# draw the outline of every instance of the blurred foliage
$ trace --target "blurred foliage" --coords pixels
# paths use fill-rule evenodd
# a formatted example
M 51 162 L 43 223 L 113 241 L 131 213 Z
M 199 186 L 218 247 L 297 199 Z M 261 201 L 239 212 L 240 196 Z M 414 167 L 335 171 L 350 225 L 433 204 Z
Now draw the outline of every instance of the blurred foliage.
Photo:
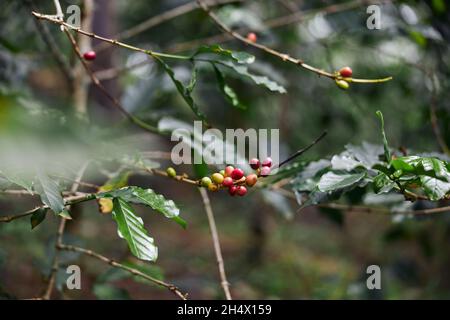
M 382 110 L 390 146 L 395 153 L 400 154 L 399 148 L 416 151 L 426 157 L 436 157 L 441 152 L 430 122 L 430 105 L 434 104 L 443 139 L 450 142 L 450 5 L 445 0 L 395 1 L 382 6 L 382 30 L 366 29 L 366 6 L 356 4 L 352 9 L 329 13 L 320 9 L 352 1 L 264 1 L 239 2 L 215 8 L 218 16 L 230 26 L 255 31 L 260 42 L 330 72 L 349 64 L 357 78 L 380 78 L 391 74 L 395 80 L 379 85 L 354 84 L 346 91 L 339 90 L 333 82 L 236 41 L 226 41 L 220 47 L 256 56 L 255 63 L 237 69 L 209 63 L 196 63 L 197 74 L 189 61 L 165 60 L 182 87 L 177 89 L 163 66 L 140 54 L 117 48 L 112 50 L 114 65 L 126 67 L 148 59 L 146 64 L 123 73 L 113 81 L 119 90 L 112 95 L 118 96 L 128 111 L 154 124 L 166 116 L 191 123 L 195 117 L 186 102 L 192 97 L 210 123 L 219 128 L 280 128 L 281 159 L 308 143 L 326 128 L 329 136 L 283 172 L 287 178 L 302 171 L 293 184 L 330 166 L 332 160 L 322 160 L 341 153 L 345 146 L 367 146 L 366 151 L 381 143 L 376 110 Z M 272 196 L 270 190 L 257 190 L 244 199 L 233 199 L 221 194 L 211 196 L 222 243 L 227 271 L 235 298 L 336 299 L 409 299 L 450 298 L 449 258 L 450 218 L 449 214 L 421 217 L 368 214 L 310 207 L 297 214 L 298 204 L 294 199 Z M 131 154 L 137 150 L 170 150 L 171 145 L 164 139 L 146 136 L 118 118 L 118 114 L 103 103 L 95 89 L 90 89 L 89 123 L 74 117 L 71 90 L 38 32 L 26 0 L 0 2 L 0 135 L 15 137 L 15 150 L 23 151 L 23 158 L 32 162 L 41 154 L 29 152 L 35 149 L 51 152 L 55 161 L 70 169 L 73 177 L 81 161 L 93 154 L 112 163 L 100 165 L 102 173 L 89 172 L 90 182 L 103 186 L 122 164 L 116 155 Z M 109 216 L 100 215 L 95 205 L 81 203 L 68 227 L 66 243 L 82 244 L 117 260 L 140 266 L 140 270 L 160 279 L 164 278 L 189 292 L 191 298 L 222 298 L 209 230 L 197 190 L 172 181 L 132 174 L 129 184 L 150 188 L 176 202 L 189 226 L 186 231 L 141 207 L 136 209 L 158 243 L 160 257 L 157 263 L 141 265 L 131 258 L 126 243 L 118 240 L 116 226 Z M 28 218 L 0 224 L 0 298 L 33 297 L 39 295 L 44 287 L 43 277 L 48 275 L 57 225 L 56 216 L 48 213 L 43 223 L 37 215 L 33 223 L 40 223 L 32 232 Z M 85 257 L 67 255 L 58 274 L 58 297 L 116 299 L 173 298 L 168 292 L 106 269 L 105 265 Z M 160 52 L 173 51 L 188 42 L 216 35 L 221 32 L 202 11 L 194 10 L 124 41 Z M 97 10 L 95 28 L 100 31 L 108 23 L 116 30 L 125 30 L 151 17 L 187 2 L 183 0 L 133 1 L 109 1 L 109 10 Z M 375 196 L 366 190 L 352 189 L 341 201 L 348 204 L 387 205 L 400 210 L 418 210 L 436 206 L 426 201 L 407 203 L 390 195 Z M 27 211 L 39 202 L 22 197 L 17 202 L 7 195 L 0 195 L 0 216 Z M 62 290 L 65 276 L 63 267 L 72 263 L 81 264 L 83 289 L 79 291 Z M 67 63 L 72 65 L 76 59 L 64 34 L 55 26 L 44 22 Z M 379 264 L 383 274 L 381 291 L 366 290 L 366 266 Z M 267 27 L 265 21 L 293 14 L 292 9 L 308 13 L 299 21 L 274 28 Z M 40 12 L 54 13 L 53 1 L 34 1 Z M 247 71 L 264 79 L 263 84 L 279 92 L 255 85 Z M 190 49 L 176 53 L 193 55 L 199 46 L 194 44 Z M 76 143 L 76 148 L 63 149 L 66 138 Z M 192 91 L 182 91 L 192 83 L 192 74 L 196 74 L 196 84 Z M 100 69 L 103 54 L 99 53 L 93 68 Z M 62 7 L 82 2 L 65 0 Z M 21 140 L 25 132 L 32 133 L 30 140 Z

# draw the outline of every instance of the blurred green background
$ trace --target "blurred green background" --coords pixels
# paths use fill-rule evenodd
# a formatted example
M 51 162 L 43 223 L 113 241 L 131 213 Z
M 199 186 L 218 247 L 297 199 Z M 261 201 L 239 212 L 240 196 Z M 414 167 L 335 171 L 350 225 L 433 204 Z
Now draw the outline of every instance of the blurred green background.
M 386 130 L 391 146 L 408 148 L 423 152 L 441 152 L 430 123 L 430 104 L 436 108 L 442 136 L 450 142 L 450 7 L 445 0 L 419 1 L 384 1 L 381 7 L 381 30 L 369 30 L 366 26 L 367 6 L 363 1 L 250 0 L 231 3 L 213 9 L 230 26 L 256 32 L 259 42 L 302 59 L 309 64 L 331 72 L 349 64 L 357 78 L 380 78 L 391 75 L 395 79 L 382 85 L 352 85 L 349 91 L 339 90 L 333 82 L 235 41 L 225 41 L 222 47 L 249 52 L 257 56 L 251 70 L 276 80 L 287 89 L 287 94 L 274 93 L 230 74 L 226 78 L 248 109 L 242 110 L 231 107 L 219 92 L 212 70 L 206 65 L 200 68 L 194 97 L 209 120 L 216 128 L 280 128 L 281 158 L 309 143 L 324 130 L 328 130 L 328 137 L 306 154 L 302 159 L 317 160 L 341 151 L 345 144 L 380 143 L 379 125 L 374 111 L 381 110 L 385 116 Z M 450 299 L 450 215 L 444 214 L 418 218 L 396 219 L 392 216 L 310 208 L 297 213 L 298 205 L 294 200 L 257 189 L 244 198 L 231 198 L 221 193 L 210 195 L 220 234 L 226 268 L 234 299 Z M 33 6 L 40 12 L 54 13 L 53 1 L 6 1 L 0 3 L 0 134 L 5 134 L 7 128 L 32 130 L 37 121 L 33 109 L 49 110 L 70 116 L 74 105 L 71 89 L 42 38 L 30 13 Z M 131 176 L 130 185 L 149 186 L 178 204 L 189 228 L 184 230 L 143 208 L 139 211 L 159 249 L 159 258 L 155 264 L 139 263 L 147 272 L 175 283 L 195 299 L 223 298 L 207 220 L 198 190 L 159 177 Z M 38 296 L 44 287 L 43 278 L 49 271 L 57 225 L 57 218 L 49 214 L 45 222 L 31 232 L 28 218 L 0 225 L 0 296 L 22 298 Z M 104 82 L 107 89 L 120 99 L 127 110 L 153 124 L 166 115 L 192 123 L 194 117 L 161 68 L 149 60 L 146 64 L 120 73 Z M 82 291 L 59 290 L 54 298 L 97 298 L 172 299 L 172 294 L 151 284 L 145 284 L 109 270 L 107 266 L 90 258 L 66 254 L 62 264 L 79 264 L 82 269 Z M 198 45 L 221 32 L 201 10 L 193 10 L 124 41 L 140 47 L 171 53 L 193 52 Z M 149 151 L 170 151 L 171 145 L 167 139 L 143 133 L 124 123 L 120 115 L 96 89 L 90 87 L 88 105 L 90 124 L 76 124 L 74 130 L 85 137 L 93 136 L 100 140 L 131 135 L 138 146 Z M 68 225 L 67 242 L 78 243 L 121 261 L 132 260 L 125 243 L 118 238 L 114 222 L 98 212 L 94 203 L 77 206 L 79 213 Z M 110 37 L 151 17 L 187 3 L 181 0 L 149 1 L 95 0 L 94 32 Z M 100 51 L 92 67 L 99 72 L 119 66 L 130 66 L 146 58 L 118 47 Z M 0 216 L 19 213 L 38 203 L 31 198 L 0 195 Z M 70 66 L 76 61 L 67 39 L 57 26 L 42 21 Z M 366 267 L 372 264 L 380 265 L 382 272 L 382 290 L 366 290 Z M 44 144 L 65 129 L 50 124 L 35 138 Z M 170 60 L 170 64 L 180 79 L 189 80 L 191 64 Z M 92 172 L 86 179 L 98 185 L 105 181 Z M 354 191 L 347 201 L 358 201 L 362 198 Z M 61 270 L 58 285 L 62 288 L 65 272 Z M 64 7 L 81 1 L 61 1 Z M 161 160 L 161 167 L 170 166 L 169 160 Z M 345 11 L 339 6 L 344 3 L 351 3 Z M 130 145 L 123 141 L 123 150 Z

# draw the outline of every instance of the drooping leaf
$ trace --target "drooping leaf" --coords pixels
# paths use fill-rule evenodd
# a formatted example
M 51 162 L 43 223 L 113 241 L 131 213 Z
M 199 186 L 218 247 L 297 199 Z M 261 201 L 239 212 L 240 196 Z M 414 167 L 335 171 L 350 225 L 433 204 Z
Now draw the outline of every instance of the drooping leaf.
M 199 55 L 207 53 L 214 54 L 230 59 L 240 64 L 250 64 L 255 61 L 255 57 L 249 53 L 224 49 L 218 45 L 212 45 L 210 46 L 203 46 L 197 49 L 197 51 L 190 57 L 194 58 Z
M 384 154 L 387 162 L 390 162 L 391 158 L 391 155 L 387 139 L 385 132 L 384 123 L 384 118 L 382 112 L 378 110 L 376 113 L 376 114 L 380 120 L 381 126 L 381 131 L 383 142 L 384 150 Z
M 29 193 L 33 194 L 33 183 L 32 179 L 31 179 L 24 174 L 21 173 L 16 170 L 0 170 L 0 174 L 8 181 L 21 187 L 28 191 Z
M 158 253 L 157 247 L 154 244 L 153 238 L 149 237 L 146 229 L 144 228 L 143 221 L 140 217 L 136 216 L 132 207 L 124 200 L 120 198 L 115 198 L 113 201 L 113 217 L 117 224 L 119 236 L 127 241 L 129 248 L 133 255 L 140 259 L 150 261 L 156 261 Z
M 427 195 L 429 199 L 433 201 L 437 201 L 441 199 L 443 199 L 446 194 L 450 193 L 450 183 L 434 178 L 426 176 L 421 176 L 420 179 L 421 182 L 426 195 Z
M 318 190 L 324 192 L 328 192 L 346 188 L 353 186 L 360 182 L 367 174 L 364 172 L 353 174 L 336 174 L 332 172 L 328 172 L 322 176 L 318 184 Z
M 33 229 L 35 228 L 45 220 L 48 209 L 46 208 L 38 208 L 31 216 L 30 221 L 32 230 Z
M 40 197 L 42 202 L 46 205 L 55 213 L 59 215 L 63 214 L 62 215 L 67 218 L 68 213 L 65 209 L 65 204 L 59 188 L 59 185 L 46 174 L 42 171 L 38 171 L 37 177 L 37 181 L 35 187 L 36 192 Z
M 246 109 L 246 106 L 241 103 L 236 93 L 225 81 L 224 75 L 222 73 L 218 67 L 213 63 L 212 64 L 215 71 L 215 72 L 219 87 L 220 90 L 225 97 L 228 102 L 234 107 L 238 108 L 239 109 Z
M 124 201 L 131 203 L 138 204 L 142 204 L 150 207 L 168 218 L 173 220 L 179 224 L 184 228 L 186 227 L 186 222 L 181 218 L 179 216 L 180 211 L 173 201 L 174 200 L 167 200 L 163 195 L 157 194 L 151 189 L 143 189 L 139 187 L 132 186 L 123 188 L 106 192 L 100 193 L 97 196 L 97 198 L 120 198 Z
M 282 93 L 282 94 L 287 92 L 285 88 L 276 82 L 270 79 L 266 76 L 257 75 L 250 73 L 247 66 L 224 61 L 219 63 L 230 68 L 240 75 L 247 77 L 252 80 L 255 84 L 264 86 L 271 91 L 276 92 Z
M 178 92 L 179 92 L 183 99 L 188 105 L 197 117 L 203 121 L 207 122 L 205 115 L 201 112 L 198 106 L 194 101 L 191 95 L 191 87 L 186 87 L 181 81 L 177 79 L 173 70 L 173 69 L 160 58 L 153 55 L 154 58 L 163 68 L 174 84 Z

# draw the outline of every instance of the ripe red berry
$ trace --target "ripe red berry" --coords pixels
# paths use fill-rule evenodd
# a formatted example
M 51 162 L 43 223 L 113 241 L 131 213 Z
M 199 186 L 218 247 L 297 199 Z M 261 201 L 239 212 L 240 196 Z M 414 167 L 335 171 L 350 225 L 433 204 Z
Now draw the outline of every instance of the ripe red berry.
M 83 56 L 85 60 L 91 61 L 96 59 L 96 52 L 91 50 L 92 51 L 89 51 L 85 52 Z
M 232 178 L 230 177 L 225 177 L 222 183 L 223 186 L 227 187 L 231 187 L 234 183 Z
M 231 178 L 234 180 L 238 180 L 242 178 L 244 175 L 244 173 L 242 169 L 236 168 L 232 171 L 231 176 Z
M 233 186 L 229 187 L 229 193 L 231 196 L 235 196 L 237 192 L 238 188 L 237 186 L 231 185 Z
M 232 166 L 227 166 L 224 171 L 224 176 L 227 177 L 231 176 L 232 171 L 233 173 L 234 167 Z
M 260 163 L 259 159 L 255 158 L 251 159 L 249 163 L 252 169 L 256 170 L 257 169 L 260 167 Z
M 260 175 L 264 177 L 268 176 L 269 174 L 270 176 L 271 171 L 270 167 L 266 166 L 262 167 L 261 170 Z
M 257 41 L 257 35 L 255 33 L 251 32 L 247 34 L 247 40 L 254 43 Z
M 270 157 L 266 158 L 262 163 L 263 168 L 264 167 L 269 167 L 269 169 L 272 165 L 272 159 Z
M 246 184 L 250 187 L 254 186 L 256 183 L 258 178 L 256 174 L 251 174 L 246 177 Z
M 344 67 L 339 70 L 339 74 L 343 77 L 344 77 L 348 78 L 352 76 L 352 69 L 349 67 Z
M 244 186 L 239 186 L 237 189 L 237 194 L 240 196 L 245 196 L 247 193 L 247 188 Z

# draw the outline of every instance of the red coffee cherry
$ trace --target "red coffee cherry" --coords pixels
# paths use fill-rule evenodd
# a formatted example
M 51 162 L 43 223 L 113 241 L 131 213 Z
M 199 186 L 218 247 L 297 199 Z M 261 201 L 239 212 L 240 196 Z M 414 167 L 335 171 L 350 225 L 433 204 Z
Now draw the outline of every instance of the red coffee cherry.
M 256 183 L 258 179 L 257 175 L 255 174 L 249 174 L 246 178 L 246 184 L 250 187 L 254 186 Z
M 249 33 L 248 33 L 246 38 L 247 38 L 248 41 L 255 43 L 257 40 L 257 35 L 255 33 L 251 32 Z
M 245 196 L 247 193 L 247 188 L 244 186 L 239 186 L 237 189 L 237 194 L 240 196 Z
M 244 175 L 244 174 L 243 170 L 239 168 L 235 168 L 232 172 L 231 175 L 231 177 L 233 180 L 237 180 L 241 179 Z
M 237 186 L 233 185 L 230 187 L 229 188 L 229 193 L 231 196 L 235 196 L 237 192 L 238 188 Z
M 231 176 L 232 171 L 233 173 L 234 167 L 232 166 L 227 166 L 224 171 L 224 176 L 227 177 Z
M 269 169 L 272 165 L 272 159 L 270 157 L 266 158 L 262 163 L 263 168 L 264 167 L 269 167 Z
M 339 74 L 343 77 L 349 78 L 347 77 L 352 77 L 352 70 L 351 68 L 347 66 L 348 67 L 344 67 L 339 70 Z
M 96 59 L 96 52 L 91 50 L 92 51 L 88 51 L 84 53 L 83 57 L 85 60 L 92 61 Z
M 222 183 L 223 186 L 227 187 L 231 187 L 234 183 L 232 178 L 230 177 L 225 177 Z
M 260 163 L 259 159 L 255 158 L 251 159 L 249 163 L 252 169 L 256 170 L 257 169 L 260 167 Z
M 270 167 L 266 166 L 262 167 L 261 170 L 260 175 L 264 177 L 269 176 L 271 172 L 271 171 Z

